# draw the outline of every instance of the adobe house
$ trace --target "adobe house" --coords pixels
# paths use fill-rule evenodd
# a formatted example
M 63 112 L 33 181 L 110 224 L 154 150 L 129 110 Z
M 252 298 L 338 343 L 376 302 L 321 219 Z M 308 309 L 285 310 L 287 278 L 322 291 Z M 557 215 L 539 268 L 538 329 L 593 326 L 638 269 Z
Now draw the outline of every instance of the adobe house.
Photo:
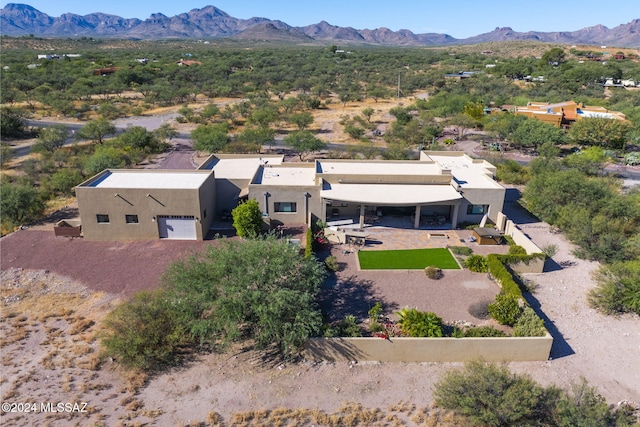
M 400 218 L 407 227 L 434 227 L 456 228 L 462 222 L 479 223 L 485 214 L 495 222 L 503 207 L 505 190 L 494 178 L 496 168 L 484 160 L 473 159 L 461 152 L 430 152 L 422 151 L 419 160 L 399 161 L 344 160 L 324 159 L 311 162 L 284 162 L 283 156 L 233 155 L 212 155 L 195 171 L 140 170 L 106 170 L 77 186 L 76 191 L 84 236 L 89 240 L 204 239 L 216 221 L 229 220 L 231 210 L 244 200 L 251 199 L 258 201 L 265 223 L 272 227 L 291 224 L 313 224 L 319 219 L 328 223 L 336 221 L 348 222 L 359 228 Z
M 505 189 L 494 180 L 495 167 L 486 161 L 473 159 L 461 152 L 422 152 L 419 160 L 398 161 L 344 160 L 323 159 L 307 163 L 284 163 L 282 156 L 261 157 L 212 155 L 200 168 L 213 171 L 216 178 L 216 206 L 224 210 L 233 209 L 238 201 L 249 198 L 258 201 L 266 221 L 272 224 L 313 224 L 319 219 L 328 222 L 350 219 L 361 228 L 371 221 L 377 222 L 386 214 L 410 218 L 414 228 L 419 228 L 432 219 L 453 228 L 462 222 L 479 222 L 486 213 L 494 222 L 503 206 Z
M 626 116 L 620 112 L 607 110 L 606 108 L 597 106 L 588 106 L 571 101 L 552 104 L 546 103 L 530 102 L 524 107 L 515 107 L 514 114 L 536 119 L 553 125 L 557 127 L 568 127 L 576 121 L 585 118 L 606 118 L 614 120 L 626 120 Z

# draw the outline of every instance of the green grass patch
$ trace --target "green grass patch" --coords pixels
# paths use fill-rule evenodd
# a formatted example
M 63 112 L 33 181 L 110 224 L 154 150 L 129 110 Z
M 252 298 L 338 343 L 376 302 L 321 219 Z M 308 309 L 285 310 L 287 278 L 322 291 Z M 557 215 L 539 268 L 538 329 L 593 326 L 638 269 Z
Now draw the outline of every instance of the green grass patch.
M 459 269 L 460 267 L 448 249 L 444 248 L 433 248 L 429 249 L 393 250 L 377 251 L 379 250 L 365 251 L 359 251 L 358 254 L 361 270 L 379 269 L 381 270 L 392 269 L 423 269 L 428 266 L 433 266 L 442 269 Z

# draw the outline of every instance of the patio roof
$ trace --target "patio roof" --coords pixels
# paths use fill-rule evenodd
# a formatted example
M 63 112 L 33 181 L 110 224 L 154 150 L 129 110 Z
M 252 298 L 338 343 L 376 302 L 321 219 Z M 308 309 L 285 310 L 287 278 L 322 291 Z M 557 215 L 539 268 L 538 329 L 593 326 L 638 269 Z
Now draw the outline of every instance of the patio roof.
M 320 196 L 325 199 L 338 201 L 360 203 L 372 205 L 400 206 L 407 205 L 415 205 L 450 202 L 462 199 L 462 197 L 451 185 L 421 185 L 399 184 L 332 184 L 325 182 Z

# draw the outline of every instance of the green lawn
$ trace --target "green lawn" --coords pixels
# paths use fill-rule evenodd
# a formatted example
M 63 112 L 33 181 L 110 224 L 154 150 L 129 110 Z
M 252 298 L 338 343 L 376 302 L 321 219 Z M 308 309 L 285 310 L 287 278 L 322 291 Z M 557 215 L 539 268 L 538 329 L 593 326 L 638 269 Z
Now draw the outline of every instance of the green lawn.
M 434 266 L 443 269 L 460 269 L 459 265 L 451 254 L 447 248 L 432 248 L 430 249 L 396 250 L 383 250 L 359 251 L 358 254 L 361 270 L 378 269 L 423 269 L 428 266 Z

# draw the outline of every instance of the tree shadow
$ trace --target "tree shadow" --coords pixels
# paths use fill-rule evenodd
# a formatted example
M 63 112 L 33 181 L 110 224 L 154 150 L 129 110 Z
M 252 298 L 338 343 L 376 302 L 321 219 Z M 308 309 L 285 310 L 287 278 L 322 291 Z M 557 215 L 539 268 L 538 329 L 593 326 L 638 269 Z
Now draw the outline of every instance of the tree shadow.
M 527 302 L 535 312 L 544 322 L 546 328 L 553 338 L 553 342 L 550 354 L 550 359 L 556 359 L 569 356 L 575 354 L 575 352 L 568 342 L 564 338 L 561 332 L 557 328 L 554 323 L 542 310 L 539 301 L 530 293 L 526 292 L 522 294 Z
M 557 262 L 552 258 L 547 256 L 544 263 L 543 272 L 549 272 L 558 271 L 563 269 L 563 266 Z
M 399 308 L 397 303 L 388 301 L 376 294 L 375 289 L 374 282 L 370 280 L 357 278 L 357 276 L 351 276 L 344 278 L 334 275 L 330 275 L 325 281 L 318 299 L 318 303 L 321 309 L 326 322 L 332 322 L 344 319 L 348 315 L 354 315 L 358 321 L 363 321 L 369 317 L 368 311 L 379 301 L 384 308 L 385 312 L 393 312 Z
M 518 189 L 512 188 L 507 188 L 505 195 L 505 202 L 503 208 L 503 213 L 511 220 L 518 224 L 527 224 L 541 222 L 541 220 L 520 205 L 521 193 Z
M 77 206 L 66 206 L 54 212 L 50 215 L 45 218 L 36 221 L 29 225 L 36 225 L 55 224 L 61 220 L 74 219 L 79 218 L 79 211 Z

